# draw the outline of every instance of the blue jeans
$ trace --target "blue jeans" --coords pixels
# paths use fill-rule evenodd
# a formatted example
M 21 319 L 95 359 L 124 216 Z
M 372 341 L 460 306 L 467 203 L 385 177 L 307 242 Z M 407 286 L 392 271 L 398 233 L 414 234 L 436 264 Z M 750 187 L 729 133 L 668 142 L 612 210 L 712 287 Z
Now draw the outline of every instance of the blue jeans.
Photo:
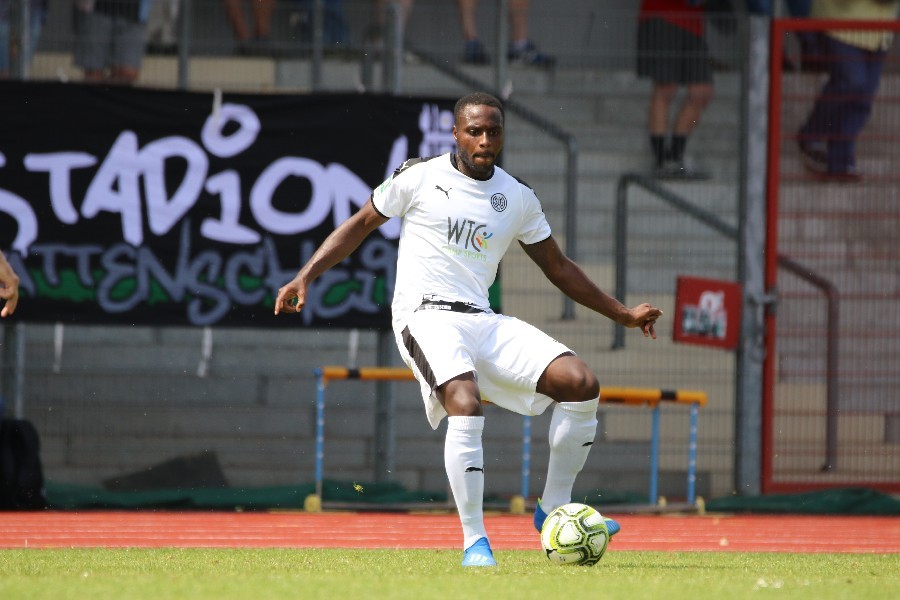
M 829 79 L 818 95 L 813 109 L 800 133 L 800 139 L 805 142 L 818 141 L 827 142 L 827 154 L 828 172 L 834 174 L 845 174 L 855 169 L 855 140 L 865 125 L 871 112 L 872 103 L 878 88 L 886 52 L 865 50 L 842 42 L 823 34 L 820 42 L 828 65 Z
M 32 8 L 30 19 L 30 46 L 25 49 L 25 54 L 26 62 L 30 63 L 36 47 L 37 47 L 45 16 L 44 10 L 40 8 Z M 7 73 L 11 70 L 11 61 L 10 44 L 11 26 L 9 21 L 0 21 L 0 72 Z

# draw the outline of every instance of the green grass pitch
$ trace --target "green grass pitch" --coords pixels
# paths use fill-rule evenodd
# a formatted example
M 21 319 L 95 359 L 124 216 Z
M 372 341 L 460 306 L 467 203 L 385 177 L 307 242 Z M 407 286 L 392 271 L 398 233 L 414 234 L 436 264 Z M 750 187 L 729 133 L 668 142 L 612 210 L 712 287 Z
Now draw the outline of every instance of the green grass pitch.
M 442 550 L 258 549 L 80 549 L 0 550 L 0 597 L 5 600 L 74 599 L 246 599 L 250 600 L 307 598 L 412 599 L 443 598 L 464 600 L 621 598 L 626 599 L 683 600 L 760 598 L 825 599 L 845 598 L 854 600 L 900 598 L 900 554 L 807 554 L 711 552 L 662 553 L 610 550 L 596 567 L 562 567 L 550 563 L 537 551 L 496 551 L 499 568 L 460 568 L 461 552 Z

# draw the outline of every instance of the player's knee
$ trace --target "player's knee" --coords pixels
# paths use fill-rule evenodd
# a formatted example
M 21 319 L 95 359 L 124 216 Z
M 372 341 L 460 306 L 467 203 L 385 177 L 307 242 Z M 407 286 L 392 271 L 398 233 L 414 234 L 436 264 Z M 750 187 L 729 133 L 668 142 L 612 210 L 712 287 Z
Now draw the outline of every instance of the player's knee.
M 585 368 L 580 371 L 573 383 L 573 393 L 577 400 L 582 401 L 590 400 L 598 397 L 600 385 L 596 376 L 590 370 Z
M 449 416 L 482 416 L 482 409 L 479 390 L 473 373 L 467 373 L 452 379 L 436 389 L 437 397 Z
M 449 416 L 482 416 L 483 413 L 481 401 L 473 398 L 455 398 L 444 402 L 444 407 Z
M 576 402 L 590 400 L 599 397 L 599 381 L 590 369 L 585 366 L 571 369 L 566 378 L 565 384 L 561 386 L 562 390 L 558 400 L 563 401 Z
M 566 375 L 569 401 L 583 401 L 597 398 L 599 394 L 599 382 L 593 371 L 580 359 L 567 362 L 568 367 Z
M 551 363 L 538 382 L 537 391 L 554 399 L 559 402 L 577 402 L 597 398 L 599 394 L 599 382 L 590 368 L 580 359 L 569 353 L 559 357 Z

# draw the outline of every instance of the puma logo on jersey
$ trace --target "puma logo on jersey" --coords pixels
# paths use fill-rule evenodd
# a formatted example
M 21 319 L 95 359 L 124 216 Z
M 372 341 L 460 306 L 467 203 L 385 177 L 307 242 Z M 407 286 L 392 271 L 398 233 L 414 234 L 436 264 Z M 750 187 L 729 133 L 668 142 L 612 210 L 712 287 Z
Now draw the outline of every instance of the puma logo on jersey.
M 474 467 L 467 467 L 465 471 L 466 472 L 484 472 L 484 468 Z
M 449 191 L 453 190 L 450 188 L 446 190 L 445 190 L 438 185 L 437 186 L 436 184 L 435 189 L 440 191 L 443 192 L 446 196 L 449 201 Z

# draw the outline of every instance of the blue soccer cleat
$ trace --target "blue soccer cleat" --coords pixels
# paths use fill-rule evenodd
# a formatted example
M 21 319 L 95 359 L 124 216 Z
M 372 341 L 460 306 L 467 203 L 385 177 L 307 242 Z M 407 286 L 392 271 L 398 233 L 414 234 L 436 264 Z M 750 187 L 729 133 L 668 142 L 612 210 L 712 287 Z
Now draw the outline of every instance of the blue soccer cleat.
M 544 523 L 547 517 L 547 513 L 543 510 L 540 499 L 538 499 L 535 510 L 534 517 L 534 525 L 538 532 L 541 532 Z M 620 531 L 621 527 L 619 523 L 613 519 L 604 516 L 604 520 L 606 524 L 610 538 Z
M 494 557 L 487 538 L 481 538 L 465 550 L 462 566 L 467 567 L 489 567 L 498 566 Z
M 544 523 L 547 517 L 547 515 L 542 508 L 540 499 L 538 499 L 535 510 L 534 515 L 534 525 L 538 532 L 541 532 Z
M 608 530 L 610 538 L 620 531 L 621 527 L 619 523 L 613 519 L 605 517 L 604 516 L 604 520 Z

